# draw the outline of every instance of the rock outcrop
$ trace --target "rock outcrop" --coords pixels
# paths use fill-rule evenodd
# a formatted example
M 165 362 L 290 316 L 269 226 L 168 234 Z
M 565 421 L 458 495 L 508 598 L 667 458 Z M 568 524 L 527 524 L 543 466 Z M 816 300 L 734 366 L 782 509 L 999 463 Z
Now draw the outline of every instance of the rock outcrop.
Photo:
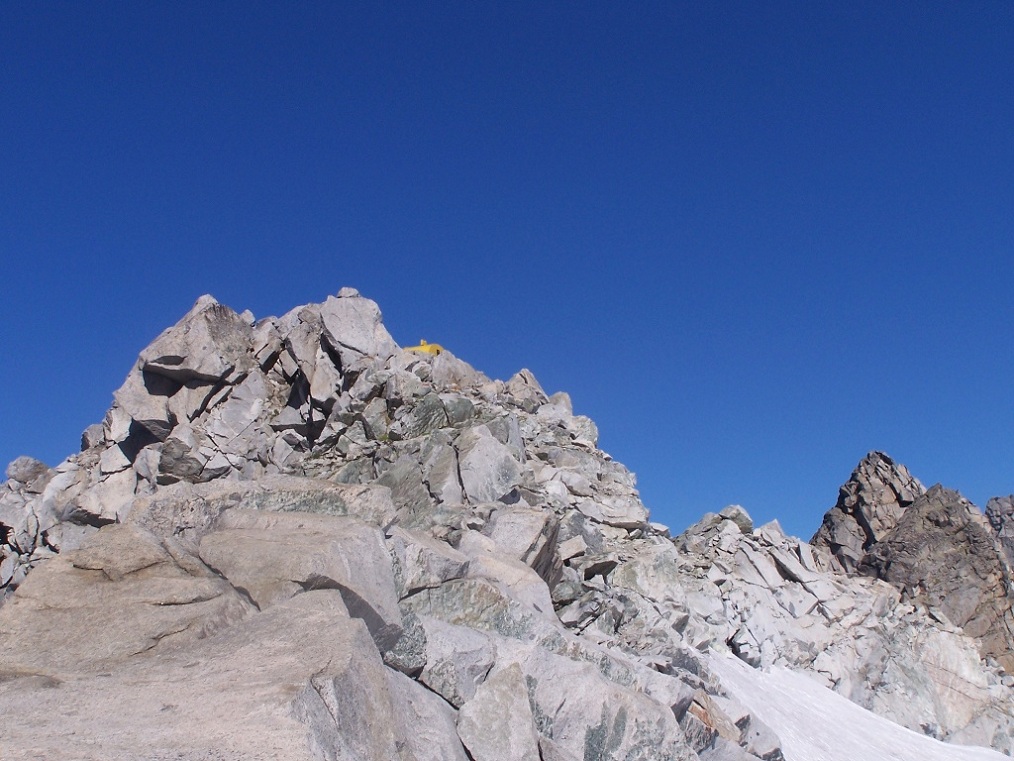
M 259 322 L 203 296 L 186 316 L 141 352 L 102 424 L 85 431 L 80 452 L 53 468 L 25 457 L 10 464 L 0 501 L 0 681 L 0 757 L 15 759 L 466 759 L 803 761 L 797 737 L 786 743 L 762 718 L 754 685 L 789 669 L 810 674 L 816 695 L 835 691 L 863 708 L 935 738 L 1012 750 L 1014 679 L 979 657 L 983 639 L 945 612 L 939 600 L 898 590 L 908 582 L 841 573 L 859 566 L 869 548 L 895 549 L 892 537 L 921 511 L 918 482 L 883 455 L 870 455 L 843 490 L 828 538 L 810 544 L 784 535 L 775 523 L 757 529 L 740 506 L 708 515 L 677 538 L 649 519 L 630 472 L 596 447 L 597 429 L 561 394 L 547 395 L 527 370 L 504 382 L 491 380 L 451 354 L 400 350 L 386 330 L 376 305 L 347 288 L 327 301 Z M 897 743 L 870 739 L 885 757 L 916 761 L 948 746 Z M 974 520 L 948 539 L 975 553 L 985 546 Z M 831 714 L 808 697 L 814 727 Z
M 906 510 L 892 531 L 874 545 L 860 563 L 858 571 L 885 580 L 902 590 L 905 598 L 940 611 L 949 621 L 980 641 L 983 655 L 994 658 L 1009 672 L 1014 673 L 1014 579 L 999 540 L 985 516 L 973 505 L 952 490 L 936 484 Z
M 848 572 L 854 571 L 868 550 L 896 526 L 904 512 L 925 490 L 921 483 L 911 475 L 905 466 L 894 462 L 889 456 L 881 452 L 870 452 L 858 465 L 847 482 L 841 487 L 836 505 L 825 514 L 822 525 L 810 542 L 815 546 L 828 549 L 842 569 Z
M 1004 549 L 1009 564 L 1014 565 L 1014 495 L 1000 497 L 994 497 L 987 502 L 985 514 L 990 524 L 999 538 Z
M 906 599 L 898 588 L 879 579 L 822 570 L 832 562 L 826 550 L 785 535 L 775 523 L 744 532 L 741 508 L 734 507 L 702 519 L 675 540 L 680 554 L 675 575 L 687 602 L 689 620 L 683 634 L 713 652 L 727 646 L 741 660 L 760 669 L 785 668 L 805 672 L 839 694 L 910 729 L 943 739 L 969 744 L 993 745 L 1010 752 L 1014 693 L 1008 687 L 1014 683 L 996 663 L 986 664 L 979 652 L 981 640 L 957 628 L 929 599 Z

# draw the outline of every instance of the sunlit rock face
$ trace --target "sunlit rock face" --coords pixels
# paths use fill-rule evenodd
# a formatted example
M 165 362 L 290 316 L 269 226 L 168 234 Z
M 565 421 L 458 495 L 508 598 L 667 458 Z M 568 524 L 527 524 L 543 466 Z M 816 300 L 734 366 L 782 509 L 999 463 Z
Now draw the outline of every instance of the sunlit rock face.
M 766 759 L 854 759 L 848 743 L 830 740 L 848 722 L 881 722 L 861 746 L 878 758 L 948 758 L 947 741 L 984 746 L 953 758 L 999 758 L 1012 747 L 1012 678 L 1003 671 L 1009 565 L 1002 548 L 1009 531 L 1007 503 L 991 503 L 989 522 L 952 492 L 924 488 L 900 465 L 878 452 L 862 460 L 812 544 L 785 535 L 775 522 L 758 528 L 738 505 L 707 514 L 677 538 L 649 519 L 630 472 L 598 448 L 595 423 L 575 413 L 566 393 L 547 394 L 527 369 L 506 381 L 491 380 L 448 351 L 400 349 L 384 326 L 378 306 L 352 290 L 262 321 L 205 297 L 139 354 L 103 422 L 85 431 L 81 451 L 53 468 L 26 457 L 10 463 L 0 497 L 0 663 L 0 757 L 15 759 L 384 759 L 423 760 Z

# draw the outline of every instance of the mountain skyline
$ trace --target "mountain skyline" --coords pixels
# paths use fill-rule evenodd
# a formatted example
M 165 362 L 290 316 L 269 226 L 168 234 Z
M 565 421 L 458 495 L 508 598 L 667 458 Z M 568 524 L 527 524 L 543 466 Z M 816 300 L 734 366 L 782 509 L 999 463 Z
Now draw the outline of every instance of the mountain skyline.
M 0 241 L 6 286 L 0 309 L 9 366 L 0 391 L 0 461 L 26 453 L 53 465 L 76 450 L 80 431 L 101 418 L 139 351 L 204 293 L 262 318 L 351 286 L 380 304 L 388 328 L 401 346 L 434 340 L 491 377 L 504 378 L 527 366 L 549 392 L 564 391 L 599 426 L 602 447 L 635 472 L 651 516 L 679 531 L 707 512 L 740 502 L 759 523 L 777 517 L 789 533 L 811 536 L 855 464 L 870 450 L 885 450 L 928 486 L 939 481 L 977 503 L 1011 492 L 1013 328 L 1003 309 L 1012 272 L 1014 65 L 1009 35 L 1014 9 L 997 3 L 889 8 L 859 2 L 846 9 L 789 3 L 724 10 L 648 3 L 635 14 L 594 3 L 581 9 L 481 4 L 435 10 L 396 5 L 356 9 L 184 4 L 160 8 L 111 2 L 95 8 L 8 4 L 0 10 L 0 131 L 5 179 L 0 185 Z

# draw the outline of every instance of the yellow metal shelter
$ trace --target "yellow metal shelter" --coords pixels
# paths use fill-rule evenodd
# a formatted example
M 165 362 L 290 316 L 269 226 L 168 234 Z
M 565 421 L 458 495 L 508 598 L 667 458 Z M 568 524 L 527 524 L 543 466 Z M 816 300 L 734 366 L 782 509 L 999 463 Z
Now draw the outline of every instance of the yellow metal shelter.
M 432 344 L 421 338 L 420 344 L 416 346 L 406 347 L 406 350 L 411 351 L 416 351 L 426 353 L 434 356 L 438 355 L 444 351 L 444 348 L 438 344 Z

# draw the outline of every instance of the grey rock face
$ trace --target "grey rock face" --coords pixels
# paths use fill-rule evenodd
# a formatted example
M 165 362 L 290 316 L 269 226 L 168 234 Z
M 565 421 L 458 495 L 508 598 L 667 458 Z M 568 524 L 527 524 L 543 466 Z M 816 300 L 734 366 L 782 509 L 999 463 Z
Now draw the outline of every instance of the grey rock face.
M 337 298 L 331 296 L 320 307 L 320 314 L 327 342 L 341 354 L 343 364 L 350 367 L 356 364 L 361 357 L 376 357 L 385 359 L 395 353 L 398 347 L 382 323 L 380 310 L 375 303 L 362 297 L 356 292 L 347 292 Z
M 972 505 L 955 492 L 938 485 L 931 488 L 910 507 L 892 531 L 872 548 L 859 565 L 859 571 L 882 579 L 902 589 L 906 597 L 942 611 L 948 620 L 982 642 L 982 655 L 995 657 L 1009 671 L 1014 671 L 1014 614 L 1011 609 L 1014 598 L 1011 572 L 1004 553 L 986 518 Z
M 483 681 L 470 700 L 461 707 L 458 719 L 458 733 L 474 761 L 522 761 L 539 758 L 539 741 L 522 671 L 516 664 Z
M 887 691 L 854 682 L 847 694 L 908 726 L 964 742 L 978 742 L 1009 750 L 1010 740 L 999 737 L 997 728 L 1009 722 L 991 708 L 977 713 L 971 705 L 994 705 L 995 698 L 986 699 L 988 680 L 997 678 L 966 654 L 954 652 L 947 639 L 955 629 L 970 637 L 981 655 L 1007 672 L 1014 668 L 1011 652 L 1013 623 L 1010 558 L 1003 548 L 1005 503 L 1001 500 L 990 501 L 989 520 L 958 494 L 937 485 L 926 492 L 906 470 L 879 452 L 865 457 L 841 491 L 838 505 L 826 515 L 813 543 L 834 552 L 838 566 L 848 572 L 870 575 L 891 583 L 902 592 L 902 602 L 926 611 L 938 632 L 922 635 L 923 663 L 949 676 L 945 679 L 919 677 L 909 690 L 918 699 L 893 704 Z M 896 640 L 872 651 L 888 679 L 910 679 L 915 673 L 900 659 L 896 668 L 884 662 L 904 655 Z M 912 641 L 912 635 L 905 635 L 900 641 Z
M 887 546 L 920 504 L 921 485 L 882 454 L 866 458 L 842 492 L 826 538 L 810 545 L 785 535 L 774 522 L 757 528 L 741 506 L 709 514 L 674 540 L 665 526 L 650 523 L 630 472 L 597 448 L 595 423 L 574 413 L 567 394 L 546 394 L 528 369 L 503 382 L 489 379 L 447 351 L 435 356 L 399 349 L 381 322 L 379 308 L 353 289 L 260 322 L 205 298 L 142 352 L 101 425 L 89 428 L 81 451 L 51 469 L 25 458 L 11 463 L 0 501 L 0 713 L 18 718 L 0 729 L 0 758 L 439 760 L 783 759 L 782 740 L 758 718 L 752 696 L 717 676 L 730 653 L 762 670 L 780 665 L 808 672 L 842 695 L 920 732 L 1011 750 L 1013 679 L 980 660 L 974 623 L 935 598 L 903 596 L 891 582 L 839 573 L 868 549 Z M 980 552 L 979 534 L 963 529 L 936 542 L 965 541 L 969 552 Z
M 921 483 L 911 475 L 905 466 L 896 463 L 883 452 L 870 452 L 859 464 L 848 481 L 841 487 L 837 504 L 826 513 L 821 527 L 810 542 L 815 546 L 828 549 L 845 571 L 853 571 L 867 551 L 897 525 L 906 507 L 912 504 L 925 490 Z
M 482 425 L 467 430 L 458 438 L 459 460 L 459 469 L 466 498 L 473 503 L 492 502 L 497 500 L 521 482 L 521 467 L 507 446 L 496 439 L 487 426 Z
M 491 638 L 487 635 L 467 627 L 448 624 L 439 619 L 424 617 L 422 621 L 426 635 L 426 656 L 424 669 L 420 675 L 420 681 L 457 709 L 474 696 L 478 685 L 482 684 L 496 660 L 496 651 Z
M 986 504 L 985 514 L 990 524 L 1000 539 L 1010 565 L 1014 566 L 1014 495 L 991 498 Z
M 192 380 L 213 383 L 224 379 L 235 370 L 244 370 L 249 361 L 249 346 L 252 335 L 251 326 L 239 315 L 208 296 L 203 296 L 180 323 L 166 331 L 140 354 L 139 364 L 142 371 L 182 384 Z M 154 396 L 169 396 L 171 386 L 159 386 L 154 389 Z
M 214 530 L 201 538 L 198 551 L 200 559 L 211 569 L 227 578 L 237 587 L 242 589 L 259 611 L 310 589 L 334 589 L 340 592 L 350 614 L 363 620 L 381 651 L 391 648 L 404 631 L 391 565 L 380 529 L 351 519 L 336 520 L 328 516 L 315 516 L 302 513 L 267 513 L 263 511 L 233 509 L 221 516 Z

